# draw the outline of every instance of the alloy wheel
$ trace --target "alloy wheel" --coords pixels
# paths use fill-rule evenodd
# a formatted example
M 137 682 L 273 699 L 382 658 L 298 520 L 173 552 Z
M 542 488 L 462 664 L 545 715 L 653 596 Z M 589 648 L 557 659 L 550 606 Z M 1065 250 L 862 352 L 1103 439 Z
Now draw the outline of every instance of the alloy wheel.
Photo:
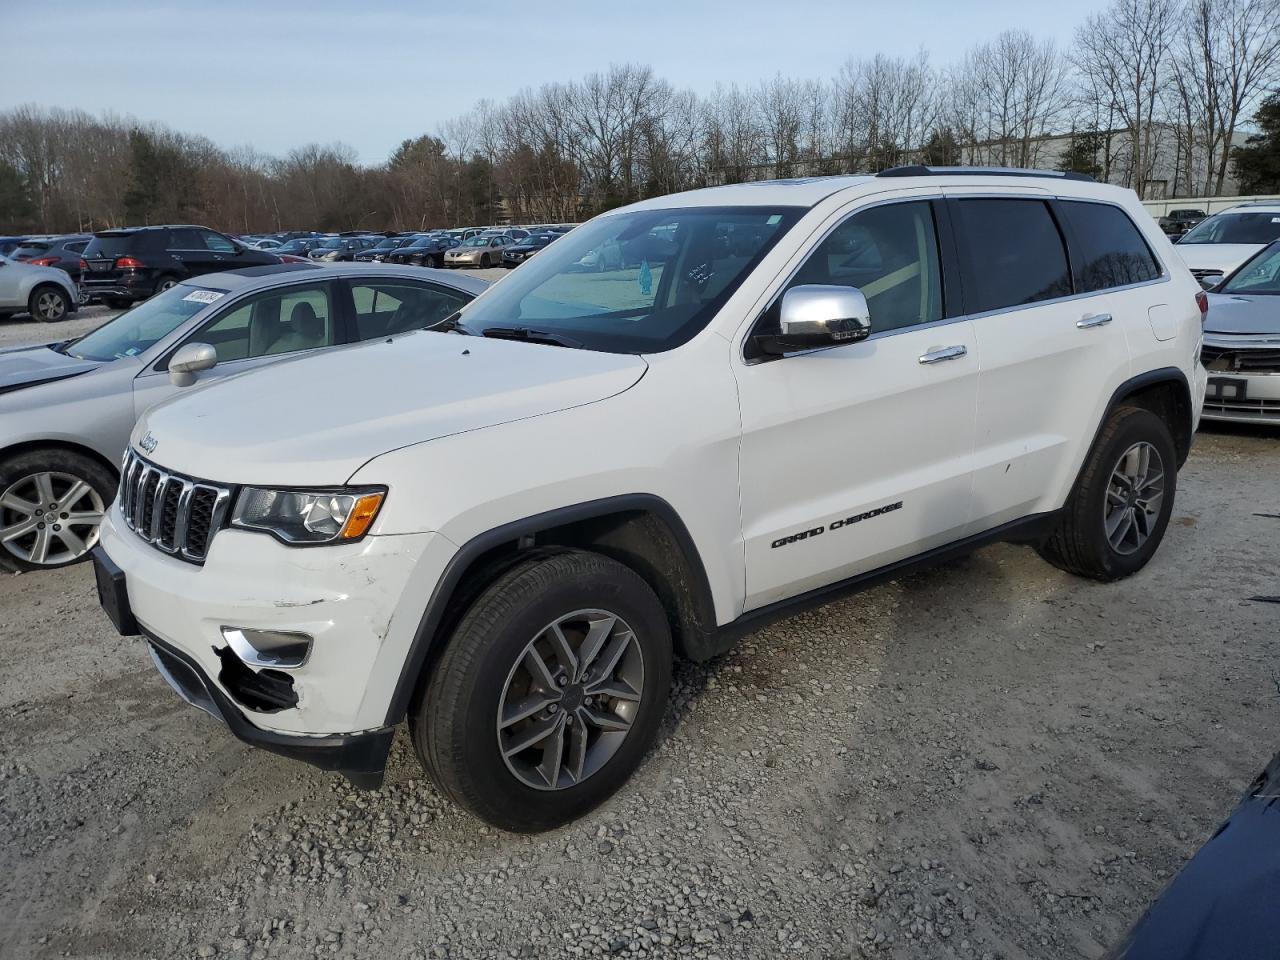
M 66 300 L 64 296 L 53 291 L 45 290 L 36 297 L 36 315 L 41 321 L 50 322 L 60 320 L 65 316 L 67 308 Z
M 509 771 L 527 786 L 542 790 L 561 790 L 577 785 L 599 771 L 619 749 L 635 722 L 644 688 L 644 663 L 639 641 L 630 626 L 619 615 L 593 608 L 570 613 L 549 624 L 527 644 L 510 671 L 499 704 L 496 729 L 500 751 Z
M 1109 479 L 1103 508 L 1105 533 L 1112 548 L 1122 555 L 1132 554 L 1143 546 L 1154 530 L 1161 511 L 1165 487 L 1163 462 L 1157 449 L 1150 443 L 1142 441 L 1131 445 L 1120 457 Z
M 42 472 L 25 476 L 12 483 L 0 496 L 0 545 L 17 559 L 36 565 L 52 566 L 68 563 L 85 555 L 97 542 L 105 505 L 101 496 L 88 482 L 71 474 L 56 472 Z

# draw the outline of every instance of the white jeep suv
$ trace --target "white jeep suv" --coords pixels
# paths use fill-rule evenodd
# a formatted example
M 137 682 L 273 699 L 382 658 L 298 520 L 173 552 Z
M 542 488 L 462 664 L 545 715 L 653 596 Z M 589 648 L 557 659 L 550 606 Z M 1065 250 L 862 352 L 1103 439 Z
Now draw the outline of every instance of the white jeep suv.
M 1163 536 L 1201 409 L 1206 377 L 1198 361 L 1203 295 L 1134 193 L 1058 174 L 909 168 L 879 174 L 716 187 L 635 203 L 576 229 L 438 327 L 270 366 L 152 407 L 139 421 L 95 555 L 101 601 L 121 632 L 146 636 L 157 667 L 182 696 L 220 718 L 244 741 L 379 785 L 394 727 L 407 718 L 418 757 L 443 791 L 478 816 L 509 830 L 543 830 L 582 815 L 625 782 L 656 737 L 676 655 L 705 661 L 765 621 L 999 539 L 1030 543 L 1059 568 L 1104 581 L 1131 575 L 1149 560 Z

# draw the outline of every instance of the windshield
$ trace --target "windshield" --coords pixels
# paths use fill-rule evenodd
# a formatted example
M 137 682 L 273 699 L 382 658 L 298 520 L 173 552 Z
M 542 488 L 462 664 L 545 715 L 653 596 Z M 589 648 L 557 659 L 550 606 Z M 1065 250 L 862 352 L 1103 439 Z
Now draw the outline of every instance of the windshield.
M 803 210 L 792 208 L 749 207 L 741 208 L 694 207 L 604 215 L 552 244 L 463 313 L 462 322 L 469 331 L 482 334 L 488 329 L 517 327 L 558 336 L 592 350 L 623 353 L 661 352 L 681 345 L 703 328 L 781 235 L 794 224 Z
M 1210 217 L 1191 229 L 1180 241 L 1185 244 L 1205 243 L 1210 244 L 1265 244 L 1280 238 L 1280 212 L 1260 213 L 1225 213 Z
M 486 247 L 489 243 L 489 237 L 478 236 L 474 236 L 463 242 L 460 246 L 469 247 Z
M 285 253 L 291 253 L 305 251 L 308 245 L 307 241 L 294 239 L 276 248 L 278 252 Z
M 188 319 L 225 294 L 221 291 L 179 284 L 145 301 L 68 346 L 64 352 L 78 359 L 106 361 L 136 356 L 149 349 Z
M 1280 295 L 1280 243 L 1276 243 L 1267 248 L 1245 264 L 1233 277 L 1216 292 L 1226 294 L 1247 294 Z
M 342 238 L 331 238 L 323 241 L 319 246 L 326 249 L 333 249 L 342 247 L 346 241 Z
M 386 237 L 374 245 L 371 249 L 392 249 L 405 243 L 405 238 Z

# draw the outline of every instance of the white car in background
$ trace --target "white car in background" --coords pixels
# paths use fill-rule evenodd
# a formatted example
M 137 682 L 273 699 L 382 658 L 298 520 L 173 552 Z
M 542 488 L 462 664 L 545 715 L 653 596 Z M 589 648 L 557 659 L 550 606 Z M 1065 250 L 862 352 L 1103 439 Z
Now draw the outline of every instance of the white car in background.
M 0 255 L 0 321 L 14 314 L 25 312 L 41 322 L 56 322 L 66 318 L 77 309 L 79 293 L 76 285 L 65 271 L 51 267 L 43 267 L 12 260 Z
M 1259 202 L 1236 206 L 1207 218 L 1188 231 L 1176 245 L 1177 251 L 1198 281 L 1210 278 L 1215 282 L 1233 272 L 1267 245 L 1280 238 L 1280 202 Z

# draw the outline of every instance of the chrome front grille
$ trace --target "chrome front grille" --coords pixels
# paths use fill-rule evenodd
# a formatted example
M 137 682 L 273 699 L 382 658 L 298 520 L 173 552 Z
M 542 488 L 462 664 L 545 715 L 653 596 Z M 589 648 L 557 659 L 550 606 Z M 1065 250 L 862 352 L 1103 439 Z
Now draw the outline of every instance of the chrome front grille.
M 1243 374 L 1258 373 L 1280 373 L 1280 347 L 1264 348 L 1237 348 L 1204 344 L 1201 351 L 1201 362 L 1212 373 L 1222 372 Z
M 146 460 L 131 449 L 125 455 L 118 498 L 122 516 L 131 530 L 159 550 L 196 564 L 203 563 L 213 536 L 223 524 L 231 504 L 232 488 L 169 472 Z

